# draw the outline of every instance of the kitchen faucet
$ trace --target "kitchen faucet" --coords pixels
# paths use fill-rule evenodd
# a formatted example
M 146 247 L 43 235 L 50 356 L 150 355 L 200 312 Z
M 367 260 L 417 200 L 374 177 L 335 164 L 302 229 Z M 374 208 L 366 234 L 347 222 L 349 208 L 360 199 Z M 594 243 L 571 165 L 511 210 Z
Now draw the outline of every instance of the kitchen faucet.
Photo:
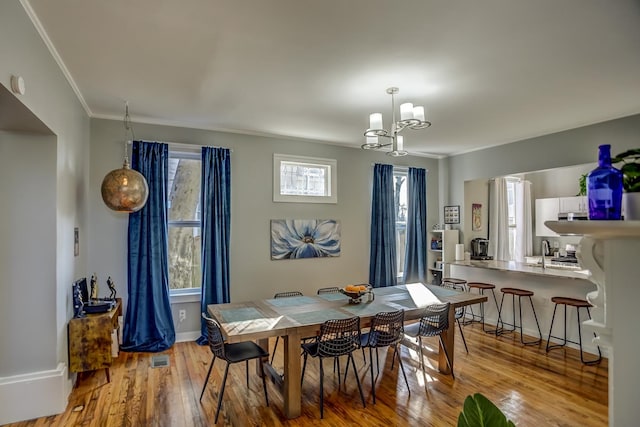
M 549 246 L 549 242 L 546 240 L 542 240 L 542 268 L 545 269 L 546 267 L 546 262 L 545 257 L 546 253 L 550 250 Z

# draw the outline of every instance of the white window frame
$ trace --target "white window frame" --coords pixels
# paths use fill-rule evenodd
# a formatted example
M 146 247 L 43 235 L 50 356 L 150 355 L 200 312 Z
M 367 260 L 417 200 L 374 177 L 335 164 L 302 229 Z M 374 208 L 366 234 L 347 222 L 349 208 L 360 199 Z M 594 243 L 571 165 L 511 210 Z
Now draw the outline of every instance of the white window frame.
M 280 154 L 274 153 L 273 160 L 273 202 L 280 202 L 305 203 L 328 203 L 337 204 L 337 161 L 334 159 L 330 159 L 300 156 Z M 300 195 L 294 195 L 282 194 L 280 190 L 281 186 L 281 166 L 282 162 L 297 163 L 303 165 L 324 167 L 328 168 L 329 172 L 325 178 L 325 188 L 329 192 L 324 196 Z
M 201 287 L 196 287 L 192 288 L 175 289 L 169 288 L 169 294 L 171 303 L 182 303 L 200 301 L 201 293 Z M 200 153 L 192 150 L 174 149 L 169 146 L 169 158 L 176 158 L 197 160 L 202 161 Z M 199 227 L 202 236 L 202 226 L 200 220 L 192 220 L 184 221 L 176 220 L 176 221 L 167 221 L 167 229 L 172 226 L 176 226 Z M 167 209 L 169 209 L 168 201 L 167 199 Z

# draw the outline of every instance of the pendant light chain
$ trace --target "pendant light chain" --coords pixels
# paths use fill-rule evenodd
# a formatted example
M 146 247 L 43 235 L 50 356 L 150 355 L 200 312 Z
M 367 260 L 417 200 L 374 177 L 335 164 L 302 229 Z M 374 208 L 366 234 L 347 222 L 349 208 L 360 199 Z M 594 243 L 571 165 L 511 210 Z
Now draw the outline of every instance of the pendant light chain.
M 127 144 L 128 140 L 127 139 L 129 131 L 131 135 L 131 142 L 135 141 L 135 136 L 133 128 L 131 124 L 131 118 L 130 120 L 128 101 L 125 101 L 125 114 L 123 122 L 124 126 L 124 159 L 127 166 L 129 165 L 128 150 Z

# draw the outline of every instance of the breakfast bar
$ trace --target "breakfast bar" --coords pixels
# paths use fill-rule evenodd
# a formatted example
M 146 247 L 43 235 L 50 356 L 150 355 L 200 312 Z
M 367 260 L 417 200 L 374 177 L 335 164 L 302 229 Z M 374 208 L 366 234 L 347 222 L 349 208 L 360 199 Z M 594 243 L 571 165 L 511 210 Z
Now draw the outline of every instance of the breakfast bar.
M 480 261 L 454 261 L 449 264 L 452 277 L 463 279 L 469 282 L 479 282 L 490 283 L 496 286 L 495 293 L 499 304 L 502 296 L 499 289 L 508 287 L 524 289 L 534 292 L 533 301 L 542 334 L 542 339 L 547 340 L 555 304 L 551 301 L 551 297 L 564 297 L 585 300 L 588 293 L 596 290 L 596 285 L 589 281 L 588 271 L 577 268 L 564 268 L 556 266 L 549 266 L 545 267 L 511 261 L 496 261 L 492 260 Z M 537 336 L 537 331 L 535 327 L 535 320 L 528 304 L 523 304 L 523 330 L 526 335 Z M 576 311 L 568 309 L 566 322 L 568 339 L 577 342 L 578 338 Z M 484 304 L 486 322 L 495 325 L 498 317 L 497 309 L 491 297 L 488 303 Z M 583 349 L 591 354 L 597 354 L 597 347 L 591 341 L 592 334 L 583 327 Z M 557 336 L 562 333 L 562 325 L 558 323 L 558 316 L 563 317 L 559 307 L 553 334 Z M 503 308 L 503 319 L 512 324 L 509 308 L 506 320 Z M 581 315 L 581 321 L 587 320 L 584 311 Z M 576 344 L 568 343 L 567 345 L 576 348 Z

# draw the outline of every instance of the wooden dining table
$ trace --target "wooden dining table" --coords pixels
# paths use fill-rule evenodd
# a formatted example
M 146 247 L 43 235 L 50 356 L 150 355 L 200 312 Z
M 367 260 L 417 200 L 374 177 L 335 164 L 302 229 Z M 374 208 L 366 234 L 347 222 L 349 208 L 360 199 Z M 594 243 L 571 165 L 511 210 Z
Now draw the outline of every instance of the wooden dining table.
M 327 320 L 360 316 L 361 327 L 368 327 L 375 313 L 405 310 L 405 321 L 419 319 L 428 305 L 450 302 L 449 327 L 442 335 L 442 341 L 449 355 L 452 369 L 454 365 L 455 308 L 487 301 L 486 296 L 464 292 L 438 286 L 419 283 L 409 284 L 373 289 L 373 301 L 368 301 L 368 295 L 364 295 L 360 304 L 352 304 L 349 297 L 340 293 L 261 300 L 239 303 L 213 304 L 208 306 L 208 313 L 219 322 L 228 343 L 252 340 L 268 350 L 270 337 L 284 337 L 284 375 L 280 375 L 268 362 L 268 358 L 262 361 L 265 371 L 278 386 L 283 395 L 285 417 L 293 419 L 301 415 L 301 343 L 303 338 L 317 335 L 323 322 Z M 441 347 L 439 351 L 438 369 L 443 373 L 451 373 L 444 354 Z

